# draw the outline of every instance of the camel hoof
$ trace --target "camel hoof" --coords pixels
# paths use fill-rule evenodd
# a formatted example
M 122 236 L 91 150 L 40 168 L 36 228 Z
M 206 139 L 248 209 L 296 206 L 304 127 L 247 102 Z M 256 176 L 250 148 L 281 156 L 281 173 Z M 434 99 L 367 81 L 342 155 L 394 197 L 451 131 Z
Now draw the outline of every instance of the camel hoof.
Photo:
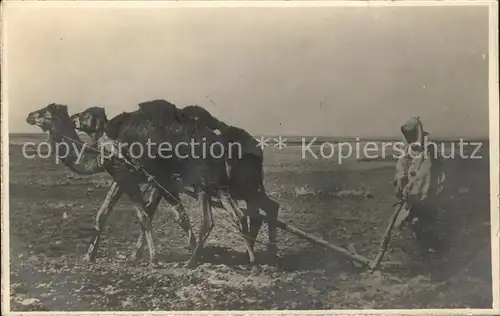
M 139 261 L 142 257 L 142 252 L 140 251 L 135 250 L 133 251 L 132 252 L 130 256 L 130 260 L 133 261 Z
M 195 250 L 197 246 L 197 242 L 195 241 L 191 241 L 189 244 L 184 247 L 184 249 L 188 250 L 193 251 Z
M 195 261 L 191 260 L 189 260 L 185 265 L 186 268 L 189 269 L 193 269 L 197 267 L 195 266 L 197 266 Z
M 86 254 L 83 259 L 86 262 L 91 263 L 95 262 L 96 258 L 96 256 L 92 254 Z
M 152 261 L 150 261 L 148 267 L 149 265 L 149 269 L 152 270 L 156 269 L 158 267 L 158 263 L 154 260 Z
M 267 250 L 267 256 L 272 259 L 272 258 L 276 258 L 278 253 L 278 249 L 276 245 L 268 245 Z
M 260 275 L 260 274 L 262 270 L 260 266 L 260 265 L 257 264 L 253 266 L 251 270 L 251 274 L 252 276 L 256 276 Z

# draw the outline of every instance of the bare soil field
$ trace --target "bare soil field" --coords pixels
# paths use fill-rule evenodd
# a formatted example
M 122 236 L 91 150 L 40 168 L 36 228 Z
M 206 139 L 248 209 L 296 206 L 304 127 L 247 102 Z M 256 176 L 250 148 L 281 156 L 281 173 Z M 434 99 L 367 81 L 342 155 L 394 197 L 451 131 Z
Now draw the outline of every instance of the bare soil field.
M 162 310 L 348 309 L 369 308 L 491 308 L 490 212 L 489 207 L 489 166 L 487 150 L 483 150 L 481 160 L 449 160 L 444 163 L 447 169 L 446 208 L 439 214 L 434 229 L 446 244 L 443 253 L 421 254 L 410 232 L 405 231 L 394 237 L 385 260 L 403 261 L 403 265 L 370 274 L 328 250 L 281 231 L 278 235 L 279 259 L 274 263 L 264 261 L 264 245 L 258 243 L 257 250 L 263 261 L 261 275 L 251 277 L 241 237 L 224 221 L 222 210 L 214 209 L 216 227 L 209 239 L 200 264 L 195 270 L 183 267 L 190 253 L 185 249 L 186 239 L 167 204 L 163 201 L 153 223 L 159 263 L 156 269 L 150 270 L 146 261 L 136 262 L 129 259 L 139 232 L 139 225 L 130 201 L 124 197 L 109 218 L 96 263 L 82 261 L 92 232 L 94 218 L 111 181 L 107 175 L 77 176 L 62 165 L 57 165 L 50 159 L 26 159 L 22 154 L 20 145 L 11 144 L 10 149 L 10 269 L 11 309 L 15 311 L 40 310 L 74 311 L 121 310 L 135 311 Z M 391 183 L 396 162 L 389 160 L 358 161 L 351 160 L 341 164 L 329 159 L 301 159 L 299 147 L 280 149 L 267 149 L 265 153 L 265 185 L 271 196 L 281 204 L 280 219 L 310 233 L 344 247 L 352 243 L 360 254 L 373 258 L 392 211 L 391 205 L 395 200 Z M 193 199 L 182 197 L 196 230 L 199 220 L 199 206 Z M 266 238 L 264 226 L 258 238 L 263 244 Z

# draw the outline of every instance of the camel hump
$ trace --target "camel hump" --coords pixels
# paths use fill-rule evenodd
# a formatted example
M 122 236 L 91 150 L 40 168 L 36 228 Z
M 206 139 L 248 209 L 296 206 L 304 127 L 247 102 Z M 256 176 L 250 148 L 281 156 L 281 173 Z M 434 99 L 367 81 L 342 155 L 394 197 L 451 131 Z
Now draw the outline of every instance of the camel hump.
M 201 121 L 212 120 L 216 119 L 211 115 L 209 111 L 202 107 L 198 105 L 188 105 L 181 109 L 184 114 L 191 117 Z
M 139 104 L 139 109 L 142 114 L 152 121 L 160 123 L 167 123 L 175 120 L 179 122 L 183 122 L 183 116 L 181 112 L 175 105 L 168 101 L 161 99 L 154 100 L 140 103 Z
M 201 106 L 197 105 L 188 105 L 180 110 L 184 116 L 190 119 L 197 121 L 211 129 L 218 129 L 222 126 L 225 126 L 222 121 L 213 116 L 210 112 Z
M 126 125 L 128 123 L 130 123 L 133 118 L 133 113 L 124 112 L 109 120 L 104 126 L 104 131 L 109 138 L 113 139 L 117 139 L 119 133 L 122 127 Z

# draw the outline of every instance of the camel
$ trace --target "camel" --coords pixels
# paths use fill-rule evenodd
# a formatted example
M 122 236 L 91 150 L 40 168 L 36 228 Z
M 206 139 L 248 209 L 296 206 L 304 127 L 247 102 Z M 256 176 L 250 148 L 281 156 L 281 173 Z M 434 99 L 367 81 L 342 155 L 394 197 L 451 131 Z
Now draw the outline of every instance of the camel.
M 150 218 L 138 185 L 144 179 L 142 174 L 125 162 L 129 161 L 115 156 L 105 161 L 104 165 L 98 163 L 99 155 L 85 149 L 83 156 L 79 157 L 78 152 L 82 146 L 74 129 L 74 125 L 68 114 L 67 106 L 53 103 L 28 115 L 27 122 L 32 125 L 36 125 L 49 132 L 50 141 L 54 144 L 66 144 L 69 151 L 61 161 L 78 174 L 92 174 L 100 171 L 103 167 L 113 178 L 117 187 L 114 195 L 108 196 L 111 201 L 116 198 L 121 190 L 128 195 L 135 207 L 148 245 L 150 264 L 154 263 L 155 253 Z M 203 218 L 197 244 L 187 265 L 194 266 L 202 246 L 214 226 L 211 214 L 209 195 L 217 195 L 228 211 L 232 207 L 236 220 L 241 219 L 244 215 L 226 191 L 228 181 L 226 171 L 225 159 L 192 159 L 180 159 L 176 155 L 172 159 L 140 157 L 132 160 L 142 166 L 141 170 L 147 174 L 149 179 L 155 181 L 163 190 L 162 194 L 165 198 L 170 191 L 177 192 L 172 180 L 179 172 L 183 183 L 197 185 L 200 189 L 199 196 L 203 209 Z M 120 114 L 105 124 L 99 143 L 104 148 L 113 148 L 117 141 L 142 144 L 147 140 L 157 143 L 177 144 L 195 139 L 209 140 L 209 144 L 222 143 L 221 139 L 201 125 L 188 120 L 181 124 L 171 117 L 177 112 L 174 106 L 163 100 L 156 100 L 140 104 L 140 109 L 134 112 Z M 248 252 L 255 257 L 248 241 L 248 234 L 243 224 L 241 227 Z M 251 263 L 254 271 L 259 268 L 254 259 Z
M 103 135 L 104 127 L 108 121 L 104 107 L 91 107 L 80 113 L 76 113 L 70 117 L 74 124 L 76 129 L 85 133 L 92 138 L 93 145 L 98 144 L 99 140 Z M 178 195 L 171 192 L 165 197 L 175 215 L 176 221 L 188 237 L 188 243 L 187 247 L 193 251 L 196 247 L 196 241 L 191 226 L 190 220 L 186 213 Z M 106 220 L 114 207 L 123 194 L 123 191 L 119 191 L 117 183 L 113 181 L 103 204 L 100 208 L 96 216 L 95 223 L 95 228 L 98 233 L 104 230 Z M 145 182 L 141 190 L 144 196 L 149 195 L 147 203 L 148 213 L 152 216 L 160 201 L 163 196 L 160 191 L 156 190 L 154 184 Z M 85 257 L 87 261 L 94 262 L 97 255 L 97 246 L 101 235 L 97 233 L 89 245 L 89 248 Z M 136 250 L 132 253 L 132 257 L 137 261 L 142 255 L 142 251 L 143 237 L 141 233 L 136 244 Z M 192 194 L 193 199 L 198 196 Z
M 258 146 L 252 136 L 242 129 L 228 125 L 214 118 L 210 113 L 200 106 L 188 106 L 180 110 L 181 119 L 189 118 L 203 123 L 213 130 L 222 130 L 221 136 L 225 138 L 226 142 L 242 144 L 242 152 L 240 158 L 237 152 L 232 152 L 233 159 L 228 159 L 230 168 L 229 175 L 229 191 L 232 198 L 245 201 L 247 205 L 248 215 L 250 215 L 250 223 L 249 230 L 251 247 L 253 247 L 258 233 L 263 221 L 251 217 L 251 215 L 258 212 L 258 207 L 262 208 L 271 219 L 277 219 L 279 204 L 270 199 L 267 195 L 263 186 L 262 151 Z M 91 107 L 80 113 L 73 115 L 72 118 L 77 129 L 86 133 L 94 139 L 101 137 L 97 133 L 99 127 L 103 125 L 108 121 L 103 107 Z M 271 257 L 275 257 L 277 252 L 276 243 L 276 227 L 271 223 L 269 226 L 269 239 L 268 252 Z M 162 196 L 154 193 L 151 194 L 150 202 L 154 200 L 153 205 L 157 205 Z M 247 225 L 244 220 L 243 225 Z
M 196 186 L 207 200 L 207 204 L 204 208 L 203 216 L 208 221 L 200 232 L 200 238 L 193 254 L 194 259 L 198 257 L 198 253 L 214 226 L 210 207 L 212 195 L 217 197 L 226 211 L 233 210 L 233 219 L 239 227 L 246 246 L 253 272 L 259 272 L 260 268 L 256 261 L 253 245 L 250 239 L 248 229 L 244 224 L 246 217 L 228 190 L 228 167 L 226 157 L 228 145 L 224 138 L 219 136 L 203 124 L 187 117 L 170 102 L 163 100 L 156 100 L 139 104 L 140 110 L 132 113 L 122 113 L 105 124 L 105 136 L 112 140 L 132 144 L 160 144 L 159 146 L 153 145 L 153 155 L 161 154 L 161 144 L 176 144 L 174 154 L 167 159 L 151 159 L 140 154 L 139 161 L 145 170 L 158 171 L 170 170 L 182 180 L 181 188 L 176 187 L 165 189 L 166 182 L 162 184 L 155 182 L 163 189 L 163 193 L 177 189 L 176 193 L 186 186 Z M 178 151 L 178 144 L 193 144 L 193 142 L 199 144 L 204 148 L 191 148 L 191 155 L 186 152 L 190 150 Z M 220 149 L 216 154 L 212 151 L 215 145 Z M 208 146 L 210 153 L 206 152 Z
M 53 149 L 56 145 L 60 148 L 65 148 L 64 152 L 60 153 L 62 162 L 70 169 L 78 174 L 90 175 L 106 171 L 112 175 L 116 183 L 105 199 L 112 201 L 115 200 L 119 191 L 122 190 L 129 196 L 136 210 L 141 225 L 141 229 L 145 231 L 147 242 L 149 247 L 150 263 L 152 265 L 154 261 L 155 254 L 152 237 L 151 225 L 145 203 L 138 185 L 141 175 L 136 172 L 129 170 L 128 166 L 115 160 L 110 164 L 116 167 L 112 170 L 100 163 L 100 156 L 99 152 L 92 151 L 90 148 L 84 147 L 75 130 L 74 125 L 68 114 L 68 110 L 66 105 L 52 103 L 37 111 L 29 113 L 26 120 L 28 124 L 38 126 L 44 131 L 49 131 L 49 140 Z M 97 248 L 99 238 L 95 238 L 93 246 Z

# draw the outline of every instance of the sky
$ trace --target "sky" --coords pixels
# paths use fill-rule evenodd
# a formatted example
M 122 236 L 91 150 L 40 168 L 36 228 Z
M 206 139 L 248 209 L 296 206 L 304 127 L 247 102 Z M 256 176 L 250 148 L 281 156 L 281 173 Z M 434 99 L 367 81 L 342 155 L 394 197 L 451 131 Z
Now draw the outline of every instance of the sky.
M 137 109 L 137 103 L 157 99 L 167 99 L 180 107 L 190 104 L 199 104 L 229 124 L 240 126 L 255 134 L 349 137 L 399 137 L 399 127 L 409 116 L 420 116 L 426 130 L 438 137 L 488 137 L 488 7 L 382 7 L 234 8 L 112 8 L 32 8 L 12 5 L 5 8 L 5 83 L 10 132 L 40 132 L 25 122 L 27 114 L 50 103 L 66 104 L 72 114 L 91 106 L 104 106 L 109 117 Z

